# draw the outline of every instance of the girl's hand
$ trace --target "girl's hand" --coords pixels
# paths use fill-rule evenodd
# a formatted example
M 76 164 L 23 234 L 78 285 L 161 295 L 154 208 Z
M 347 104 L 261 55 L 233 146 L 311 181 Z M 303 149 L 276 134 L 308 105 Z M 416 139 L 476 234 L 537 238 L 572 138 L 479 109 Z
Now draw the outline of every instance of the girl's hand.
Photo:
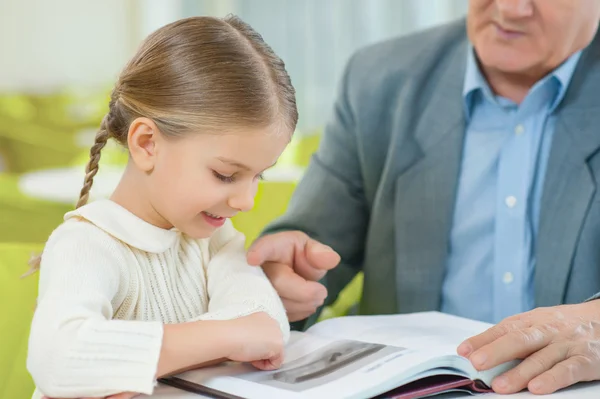
M 241 318 L 231 320 L 232 342 L 232 350 L 228 357 L 230 360 L 242 362 L 250 362 L 255 367 L 262 370 L 273 370 L 279 368 L 283 361 L 283 337 L 278 323 L 266 313 L 262 312 L 258 312 Z
M 135 397 L 139 395 L 140 394 L 135 393 L 127 392 L 126 393 L 122 393 L 103 398 L 79 398 L 82 399 L 130 399 Z M 62 399 L 60 398 L 50 398 L 45 396 L 41 399 Z

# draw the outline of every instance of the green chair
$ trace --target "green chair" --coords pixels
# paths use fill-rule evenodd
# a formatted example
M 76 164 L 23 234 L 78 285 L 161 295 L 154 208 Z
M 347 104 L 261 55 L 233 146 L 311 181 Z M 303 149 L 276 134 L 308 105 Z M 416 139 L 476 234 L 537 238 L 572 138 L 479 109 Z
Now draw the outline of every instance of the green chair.
M 278 161 L 278 165 L 298 166 L 305 168 L 307 167 L 314 152 L 318 149 L 321 138 L 321 134 L 318 130 L 314 132 L 306 133 L 302 134 L 298 133 L 294 135 L 291 142 L 282 154 Z
M 358 306 L 361 301 L 364 276 L 362 272 L 360 272 L 355 277 L 340 293 L 334 303 L 324 308 L 319 316 L 318 321 L 322 321 L 327 319 L 344 316 L 358 314 Z
M 63 220 L 64 214 L 73 209 L 73 205 L 52 202 L 35 199 L 25 195 L 18 189 L 18 175 L 0 173 L 0 242 L 18 242 L 41 243 L 46 241 L 50 234 Z
M 77 143 L 81 132 L 97 128 L 108 105 L 108 99 L 105 93 L 92 93 L 85 97 L 74 92 L 63 91 L 46 95 L 33 95 L 18 93 L 0 95 L 0 146 L 6 169 L 12 173 L 22 173 L 33 170 L 60 167 L 72 164 L 74 160 L 88 144 Z
M 266 181 L 259 184 L 254 207 L 251 211 L 237 214 L 231 221 L 237 230 L 245 234 L 247 247 L 261 234 L 259 233 L 271 222 L 280 216 L 284 213 L 291 197 L 296 186 L 296 182 L 270 182 Z
M 26 368 L 26 360 L 30 325 L 34 310 L 37 293 L 37 275 L 21 279 L 20 276 L 28 270 L 27 262 L 32 254 L 41 252 L 42 246 L 37 244 L 21 243 L 0 243 L 0 303 L 2 316 L 0 320 L 0 398 L 30 398 L 34 389 L 34 384 Z
M 0 120 L 0 146 L 3 150 L 3 156 L 8 171 L 15 173 L 23 173 L 28 171 L 65 166 L 71 163 L 81 150 L 75 141 L 75 132 L 71 130 L 59 130 L 32 123 L 20 125 L 7 124 Z

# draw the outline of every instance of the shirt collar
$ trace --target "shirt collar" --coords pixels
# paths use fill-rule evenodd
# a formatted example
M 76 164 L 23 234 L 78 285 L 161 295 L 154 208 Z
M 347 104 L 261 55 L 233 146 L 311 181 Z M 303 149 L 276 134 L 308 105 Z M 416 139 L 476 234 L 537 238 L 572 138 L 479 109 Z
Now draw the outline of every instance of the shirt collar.
M 467 120 L 471 117 L 473 102 L 473 97 L 476 92 L 480 91 L 484 96 L 492 101 L 495 101 L 495 96 L 482 73 L 476 59 L 474 50 L 471 46 L 467 55 L 467 59 L 463 89 L 463 101 Z M 567 59 L 566 61 L 537 83 L 536 86 L 542 85 L 549 80 L 553 80 L 558 83 L 558 87 L 549 109 L 551 113 L 562 100 L 567 90 L 578 62 L 581 56 L 582 51 L 578 51 Z
M 493 94 L 490 88 L 482 74 L 474 54 L 474 50 L 471 46 L 467 54 L 467 59 L 463 89 L 463 99 L 465 102 L 467 112 L 467 116 L 470 116 L 470 108 L 473 94 L 478 91 L 480 91 L 487 97 L 493 97 Z
M 173 247 L 178 237 L 178 230 L 174 229 L 166 230 L 149 223 L 135 215 L 125 208 L 110 200 L 106 199 L 101 199 L 93 202 L 65 214 L 64 221 L 74 218 L 81 218 L 93 224 L 115 238 L 130 246 L 146 252 L 155 253 L 162 253 Z
M 552 72 L 552 76 L 560 82 L 560 87 L 557 95 L 552 104 L 551 109 L 552 110 L 557 107 L 564 97 L 571 81 L 575 70 L 583 51 L 579 51 L 570 57 L 562 64 Z

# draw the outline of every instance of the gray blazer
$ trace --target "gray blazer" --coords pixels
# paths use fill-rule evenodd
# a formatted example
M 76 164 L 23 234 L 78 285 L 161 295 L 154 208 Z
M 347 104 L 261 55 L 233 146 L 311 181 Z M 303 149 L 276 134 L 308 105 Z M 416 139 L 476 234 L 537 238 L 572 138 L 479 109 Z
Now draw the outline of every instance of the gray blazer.
M 379 314 L 439 310 L 465 131 L 462 91 L 468 46 L 464 19 L 448 25 L 370 46 L 357 52 L 348 63 L 331 120 L 326 127 L 321 145 L 296 191 L 286 214 L 267 229 L 266 233 L 297 228 L 335 249 L 342 256 L 342 264 L 324 279 L 330 293 L 327 303 L 331 302 L 358 271 L 365 271 L 364 290 L 359 312 L 366 314 Z M 539 234 L 536 241 L 535 297 L 536 307 L 582 302 L 600 291 L 600 194 L 598 190 L 600 173 L 600 34 L 582 56 L 567 93 L 557 113 L 557 123 L 546 175 L 541 207 Z

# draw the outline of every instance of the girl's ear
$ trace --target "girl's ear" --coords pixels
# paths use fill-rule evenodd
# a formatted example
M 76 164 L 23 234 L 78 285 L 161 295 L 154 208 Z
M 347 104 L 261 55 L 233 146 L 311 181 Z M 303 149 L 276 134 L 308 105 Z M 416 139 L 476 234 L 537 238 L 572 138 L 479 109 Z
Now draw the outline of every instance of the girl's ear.
M 135 119 L 129 126 L 127 141 L 129 151 L 132 159 L 138 168 L 145 172 L 150 172 L 154 169 L 158 147 L 159 132 L 155 123 L 150 118 L 141 117 Z

